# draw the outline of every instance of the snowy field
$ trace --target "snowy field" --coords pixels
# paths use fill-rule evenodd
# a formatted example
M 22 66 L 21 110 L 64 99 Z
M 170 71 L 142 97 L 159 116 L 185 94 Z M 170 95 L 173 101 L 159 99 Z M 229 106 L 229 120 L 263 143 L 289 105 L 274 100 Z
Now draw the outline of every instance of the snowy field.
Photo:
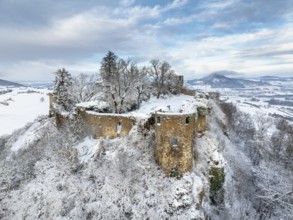
M 249 114 L 253 115 L 261 113 L 265 115 L 269 115 L 276 118 L 283 118 L 293 123 L 293 82 L 289 81 L 285 81 L 283 82 L 269 82 L 272 84 L 267 86 L 253 87 L 238 89 L 223 88 L 219 89 L 207 89 L 207 91 L 216 91 L 220 92 L 222 101 L 234 103 L 240 110 Z M 279 101 L 281 103 L 272 103 L 273 101 L 277 102 Z
M 212 108 L 212 113 L 207 116 L 208 130 L 202 135 L 197 136 L 193 148 L 194 159 L 192 171 L 185 174 L 181 179 L 169 178 L 155 161 L 155 145 L 153 132 L 141 132 L 141 123 L 137 123 L 128 136 L 114 139 L 85 137 L 73 135 L 77 127 L 61 130 L 56 129 L 53 118 L 41 117 L 35 120 L 38 115 L 47 115 L 49 110 L 48 89 L 18 88 L 0 95 L 0 136 L 23 126 L 28 122 L 33 122 L 11 135 L 0 138 L 0 184 L 0 219 L 172 219 L 209 219 L 238 219 L 259 219 L 255 202 L 266 188 L 257 188 L 258 184 L 248 185 L 253 181 L 262 186 L 262 175 L 256 176 L 253 172 L 263 173 L 273 179 L 280 179 L 283 175 L 288 178 L 279 182 L 285 182 L 286 187 L 279 184 L 274 187 L 288 193 L 292 188 L 292 175 L 285 173 L 279 175 L 280 171 L 286 169 L 272 165 L 278 171 L 264 171 L 248 157 L 252 153 L 243 151 L 255 145 L 260 140 L 252 140 L 247 144 L 239 139 L 239 135 L 250 135 L 249 126 L 239 126 L 239 122 L 247 122 L 248 117 L 241 121 L 239 115 L 229 125 L 229 132 L 224 132 L 226 117 L 216 102 L 210 100 L 206 103 L 203 98 L 181 95 L 160 99 L 153 98 L 142 104 L 139 110 L 127 113 L 139 117 L 160 110 L 167 114 L 192 112 L 197 107 L 206 104 Z M 221 99 L 235 103 L 241 111 L 253 114 L 260 110 L 268 114 L 279 113 L 283 106 L 271 106 L 266 102 L 276 93 L 269 93 L 267 98 L 260 92 L 250 96 L 251 89 L 245 91 L 229 90 L 222 91 Z M 225 179 L 220 190 L 224 189 L 223 199 L 225 213 L 218 213 L 218 207 L 211 203 L 211 169 L 225 171 Z M 275 125 L 266 132 L 271 136 L 279 131 Z M 272 219 L 291 219 L 289 218 L 277 218 L 280 214 L 276 212 Z M 96 102 L 90 102 L 83 105 L 88 107 Z M 271 161 L 270 162 L 262 165 L 267 168 Z M 238 134 L 232 133 L 239 128 Z M 250 136 L 240 136 L 244 139 Z M 243 212 L 246 218 L 241 218 Z M 284 212 L 285 217 L 290 216 Z M 285 94 L 290 97 L 290 92 Z
M 0 95 L 0 135 L 11 134 L 15 130 L 21 128 L 29 122 L 31 122 L 37 117 L 41 115 L 48 115 L 49 109 L 49 98 L 47 94 L 50 91 L 47 89 L 38 89 L 25 87 L 17 88 L 12 88 L 0 87 L 0 92 L 5 93 Z M 2 91 L 8 92 L 6 93 Z

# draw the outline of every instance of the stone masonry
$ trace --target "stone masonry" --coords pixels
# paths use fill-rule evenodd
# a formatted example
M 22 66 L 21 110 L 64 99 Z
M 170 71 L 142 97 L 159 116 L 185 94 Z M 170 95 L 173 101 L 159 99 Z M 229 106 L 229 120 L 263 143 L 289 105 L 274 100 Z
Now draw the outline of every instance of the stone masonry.
M 126 115 L 120 114 L 108 114 L 98 113 L 87 111 L 80 111 L 79 114 L 83 120 L 86 124 L 87 125 L 88 133 L 95 138 L 106 137 L 111 138 L 122 137 L 129 134 L 130 131 L 135 123 L 135 119 L 132 117 Z
M 193 144 L 195 136 L 195 114 L 177 114 L 155 113 L 155 124 L 156 142 L 156 146 L 155 155 L 157 163 L 162 166 L 166 174 L 171 176 L 185 173 L 192 170 L 193 160 L 193 156 L 192 152 Z

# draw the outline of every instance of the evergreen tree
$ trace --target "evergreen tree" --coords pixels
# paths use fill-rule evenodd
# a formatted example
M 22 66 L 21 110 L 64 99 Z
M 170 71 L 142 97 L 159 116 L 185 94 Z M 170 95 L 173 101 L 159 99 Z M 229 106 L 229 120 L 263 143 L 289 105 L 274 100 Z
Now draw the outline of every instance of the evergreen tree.
M 118 56 L 114 53 L 110 51 L 108 51 L 108 52 L 104 58 L 102 59 L 101 66 L 100 70 L 101 76 L 103 80 L 104 81 L 108 83 L 112 83 L 111 82 L 115 76 L 116 75 L 117 77 L 117 64 Z
M 72 85 L 72 78 L 70 74 L 63 67 L 62 69 L 58 69 L 55 73 L 54 88 L 53 95 L 55 107 L 58 111 L 71 111 L 73 107 L 73 101 L 72 97 L 70 93 L 70 89 Z
M 129 105 L 132 97 L 131 94 L 131 90 L 135 81 L 137 74 L 138 70 L 136 66 L 130 59 L 126 60 L 120 58 L 112 52 L 110 50 L 102 60 L 100 72 L 101 72 L 101 76 L 104 84 L 104 88 L 107 100 L 112 107 L 112 111 L 115 113 L 121 113 L 126 111 L 128 103 Z M 136 98 L 133 102 L 135 103 Z

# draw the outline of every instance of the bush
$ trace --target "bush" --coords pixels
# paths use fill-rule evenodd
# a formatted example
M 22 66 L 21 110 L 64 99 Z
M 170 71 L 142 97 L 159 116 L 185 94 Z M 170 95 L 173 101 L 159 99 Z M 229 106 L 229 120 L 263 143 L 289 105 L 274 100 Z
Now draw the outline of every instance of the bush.
M 213 205 L 219 205 L 223 203 L 224 201 L 224 191 L 223 186 L 225 178 L 224 169 L 225 168 L 211 167 L 211 168 L 209 172 L 210 180 L 209 178 L 210 184 L 210 193 L 209 197 Z

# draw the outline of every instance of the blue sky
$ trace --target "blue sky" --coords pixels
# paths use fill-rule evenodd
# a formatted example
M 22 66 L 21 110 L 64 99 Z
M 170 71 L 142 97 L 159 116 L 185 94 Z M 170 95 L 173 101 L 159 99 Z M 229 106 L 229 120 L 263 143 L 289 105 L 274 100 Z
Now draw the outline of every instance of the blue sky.
M 149 60 L 156 58 L 168 61 L 177 73 L 183 75 L 188 79 L 201 77 L 215 71 L 228 70 L 240 72 L 248 76 L 271 75 L 293 76 L 293 0 L 175 0 L 171 1 L 163 0 L 90 0 L 85 1 L 75 0 L 0 0 L 0 78 L 10 80 L 52 80 L 57 69 L 64 67 L 74 75 L 80 73 L 86 73 L 93 74 L 98 72 L 101 59 L 109 49 L 124 58 L 129 57 L 141 65 L 147 64 Z

